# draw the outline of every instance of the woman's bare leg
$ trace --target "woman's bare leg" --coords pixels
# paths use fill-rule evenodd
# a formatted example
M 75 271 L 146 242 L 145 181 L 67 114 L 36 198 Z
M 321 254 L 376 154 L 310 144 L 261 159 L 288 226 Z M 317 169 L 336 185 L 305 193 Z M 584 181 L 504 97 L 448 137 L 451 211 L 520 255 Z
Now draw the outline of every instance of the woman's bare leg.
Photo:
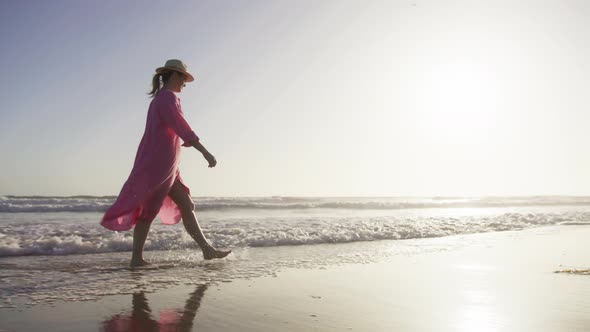
M 151 224 L 151 223 L 143 220 L 139 220 L 135 226 L 133 236 L 133 250 L 131 263 L 131 267 L 147 265 L 150 264 L 143 259 L 143 250 L 144 246 Z
M 194 203 L 181 184 L 177 182 L 175 182 L 170 190 L 169 195 L 173 201 L 177 204 L 181 212 L 184 226 L 189 235 L 192 237 L 202 250 L 205 259 L 222 258 L 231 253 L 231 250 L 225 251 L 215 249 L 209 242 L 204 235 L 194 212 Z

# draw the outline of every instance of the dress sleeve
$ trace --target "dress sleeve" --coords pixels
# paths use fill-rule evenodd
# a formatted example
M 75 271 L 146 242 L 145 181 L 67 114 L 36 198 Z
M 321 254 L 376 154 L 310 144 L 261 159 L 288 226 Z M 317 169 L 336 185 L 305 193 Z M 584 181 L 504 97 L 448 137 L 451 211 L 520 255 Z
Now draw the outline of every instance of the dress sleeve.
M 161 107 L 159 107 L 160 112 L 160 116 L 164 123 L 174 131 L 184 142 L 183 146 L 190 146 L 189 142 L 199 141 L 199 137 L 196 135 L 187 122 L 184 117 L 179 100 L 172 92 L 163 95 Z

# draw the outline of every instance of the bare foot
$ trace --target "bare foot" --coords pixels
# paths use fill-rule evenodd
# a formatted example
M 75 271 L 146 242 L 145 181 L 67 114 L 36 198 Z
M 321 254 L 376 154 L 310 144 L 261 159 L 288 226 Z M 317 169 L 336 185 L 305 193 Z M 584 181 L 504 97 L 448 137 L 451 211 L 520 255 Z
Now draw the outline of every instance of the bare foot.
M 133 267 L 137 267 L 150 265 L 152 264 L 146 261 L 142 258 L 143 259 L 132 259 L 131 262 L 130 266 Z
M 230 254 L 232 250 L 219 250 L 212 247 L 207 249 L 203 250 L 203 255 L 205 260 L 209 260 L 217 258 L 223 258 Z

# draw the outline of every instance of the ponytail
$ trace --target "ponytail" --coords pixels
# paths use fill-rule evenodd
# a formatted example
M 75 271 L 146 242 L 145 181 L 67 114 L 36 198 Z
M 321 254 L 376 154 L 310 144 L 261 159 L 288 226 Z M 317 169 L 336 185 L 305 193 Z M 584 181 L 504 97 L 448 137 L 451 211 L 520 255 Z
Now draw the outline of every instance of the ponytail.
M 152 89 L 148 94 L 152 99 L 157 93 L 169 79 L 172 75 L 173 71 L 166 71 L 164 72 L 158 73 L 154 74 L 154 75 L 152 79 Z

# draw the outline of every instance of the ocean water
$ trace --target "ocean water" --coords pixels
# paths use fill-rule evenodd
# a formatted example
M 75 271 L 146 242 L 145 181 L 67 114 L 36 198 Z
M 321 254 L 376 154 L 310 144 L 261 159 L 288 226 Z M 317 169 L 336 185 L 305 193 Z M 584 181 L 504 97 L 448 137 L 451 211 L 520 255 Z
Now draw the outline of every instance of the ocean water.
M 155 266 L 138 271 L 127 268 L 132 246 L 132 231 L 112 232 L 98 225 L 103 213 L 116 197 L 76 196 L 72 197 L 0 196 L 0 307 L 12 307 L 18 304 L 31 305 L 62 300 L 91 300 L 105 295 L 131 293 L 139 287 L 149 291 L 183 283 L 194 284 L 231 281 L 236 278 L 247 278 L 274 274 L 286 267 L 320 267 L 333 264 L 369 262 L 383 256 L 446 249 L 444 238 L 453 235 L 524 229 L 541 226 L 590 224 L 590 197 L 493 197 L 473 198 L 467 197 L 403 198 L 312 198 L 290 197 L 242 198 L 194 197 L 198 219 L 207 236 L 215 246 L 234 250 L 228 259 L 213 261 L 205 261 L 182 225 L 162 225 L 157 217 L 149 233 L 145 248 L 147 257 Z M 367 242 L 374 243 L 370 247 L 364 246 Z

